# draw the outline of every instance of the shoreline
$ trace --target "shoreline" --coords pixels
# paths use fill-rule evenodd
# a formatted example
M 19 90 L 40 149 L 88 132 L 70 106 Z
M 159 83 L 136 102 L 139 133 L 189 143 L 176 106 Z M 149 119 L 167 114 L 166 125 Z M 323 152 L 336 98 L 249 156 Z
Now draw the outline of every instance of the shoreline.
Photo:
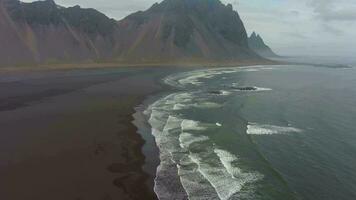
M 115 63 L 117 62 L 109 63 L 111 62 L 105 63 L 80 63 L 58 64 L 46 64 L 30 65 L 8 66 L 0 66 L 0 73 L 24 72 L 45 71 L 53 71 L 60 70 L 58 71 L 81 69 L 100 69 L 121 68 L 125 68 L 129 67 L 134 68 L 157 68 L 161 67 L 172 68 L 188 68 L 211 67 L 215 67 L 219 66 L 224 67 L 238 67 L 243 66 L 266 65 L 274 65 L 283 64 L 286 62 L 282 61 L 264 60 L 262 61 L 253 61 L 231 62 L 202 62 L 192 63 L 188 62 L 166 63 Z
M 148 121 L 150 117 L 144 113 L 148 108 L 150 106 L 155 102 L 164 96 L 173 92 L 177 89 L 169 85 L 164 82 L 164 78 L 170 75 L 183 72 L 202 68 L 194 67 L 194 68 L 187 70 L 187 68 L 183 69 L 179 69 L 174 71 L 172 70 L 168 73 L 156 80 L 156 84 L 160 86 L 160 89 L 144 97 L 139 105 L 135 106 L 135 111 L 132 115 L 134 119 L 131 123 L 137 128 L 137 132 L 145 142 L 140 149 L 147 159 L 145 161 L 143 168 L 144 171 L 152 176 L 152 179 L 147 182 L 150 187 L 154 187 L 157 169 L 160 164 L 160 156 L 159 149 L 157 145 L 156 140 L 152 133 L 152 128 Z
M 146 142 L 138 132 L 137 127 L 132 123 L 136 107 L 140 105 L 149 97 L 165 90 L 164 86 L 158 82 L 165 76 L 175 71 L 171 69 L 130 69 L 118 75 L 102 75 L 94 76 L 88 75 L 68 77 L 62 75 L 58 80 L 50 76 L 53 72 L 44 72 L 44 77 L 25 80 L 17 80 L 13 82 L 5 83 L 0 88 L 3 92 L 0 96 L 0 101 L 18 106 L 10 109 L 4 109 L 0 111 L 0 123 L 5 140 L 0 144 L 4 153 L 0 155 L 0 174 L 1 178 L 0 183 L 0 198 L 18 200 L 26 198 L 35 199 L 84 199 L 88 200 L 115 199 L 131 200 L 142 199 L 156 199 L 153 188 L 142 182 L 148 182 L 154 178 L 141 169 L 146 162 L 142 149 Z M 73 90 L 56 93 L 47 93 L 36 90 L 46 91 L 50 88 L 61 89 L 66 81 Z M 11 104 L 18 96 L 23 97 L 21 104 Z M 21 94 L 14 94 L 10 91 L 5 90 L 7 86 Z M 25 98 L 31 94 L 36 97 Z M 89 73 L 85 71 L 79 73 Z M 30 87 L 35 84 L 35 88 Z M 32 152 L 28 156 L 27 152 Z M 101 71 L 106 69 L 97 69 Z
M 17 80 L 8 82 L 0 88 L 10 86 L 10 90 L 23 90 L 21 95 L 13 95 L 9 90 L 9 97 L 5 98 L 0 94 L 0 125 L 6 125 L 4 131 L 5 136 L 14 133 L 15 135 L 27 131 L 31 137 L 26 144 L 31 150 L 35 149 L 30 157 L 22 150 L 13 155 L 11 150 L 4 149 L 8 157 L 0 157 L 0 176 L 4 177 L 0 184 L 4 191 L 0 191 L 0 198 L 19 200 L 27 196 L 40 200 L 50 198 L 54 200 L 73 198 L 96 199 L 106 199 L 99 196 L 105 193 L 111 198 L 115 198 L 131 200 L 142 199 L 157 199 L 153 189 L 156 169 L 160 163 L 159 152 L 150 129 L 146 132 L 146 136 L 150 138 L 150 143 L 138 127 L 134 123 L 136 114 L 140 106 L 147 107 L 149 102 L 174 89 L 162 82 L 163 78 L 173 73 L 202 68 L 196 67 L 175 69 L 171 67 L 133 68 L 105 68 L 79 71 L 83 76 L 78 76 L 78 71 L 40 71 L 30 72 L 18 71 L 10 76 L 0 73 L 0 82 L 5 77 L 21 77 Z M 2 143 L 14 143 L 12 148 L 21 148 L 23 144 L 13 141 L 6 140 Z M 50 179 L 53 171 L 64 177 L 56 177 L 55 183 Z M 7 109 L 1 105 L 2 101 L 16 108 Z M 35 140 L 51 140 L 46 144 L 41 144 Z M 92 72 L 110 72 L 99 75 L 92 75 Z M 71 91 L 62 85 L 68 81 Z M 61 187 L 64 191 L 61 195 L 57 189 Z M 17 186 L 23 181 L 22 185 L 28 185 L 24 188 Z M 63 140 L 68 145 L 63 150 Z M 27 79 L 31 74 L 35 74 L 34 78 Z M 78 184 L 81 189 L 73 190 Z M 24 127 L 16 127 L 19 122 Z M 10 160 L 15 158 L 20 160 L 15 162 Z M 87 163 L 83 173 L 83 163 Z M 26 122 L 21 118 L 30 119 Z M 61 136 L 64 132 L 68 135 Z M 67 76 L 73 73 L 73 77 Z M 20 98 L 20 102 L 14 101 Z M 141 119 L 148 125 L 146 120 Z

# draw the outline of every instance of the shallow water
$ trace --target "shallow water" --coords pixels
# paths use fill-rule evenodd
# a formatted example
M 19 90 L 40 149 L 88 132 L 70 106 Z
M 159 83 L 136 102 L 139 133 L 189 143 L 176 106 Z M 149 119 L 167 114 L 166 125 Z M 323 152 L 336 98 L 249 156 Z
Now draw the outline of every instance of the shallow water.
M 165 95 L 150 105 L 145 112 L 160 152 L 160 164 L 155 181 L 155 192 L 160 199 L 184 198 L 195 199 L 274 199 L 299 199 L 324 200 L 331 199 L 346 200 L 356 198 L 356 173 L 354 169 L 356 165 L 356 129 L 354 125 L 356 117 L 356 70 L 352 68 L 330 68 L 306 66 L 257 66 L 245 68 L 229 68 L 205 69 L 174 74 L 164 79 L 166 83 L 178 89 L 176 92 Z

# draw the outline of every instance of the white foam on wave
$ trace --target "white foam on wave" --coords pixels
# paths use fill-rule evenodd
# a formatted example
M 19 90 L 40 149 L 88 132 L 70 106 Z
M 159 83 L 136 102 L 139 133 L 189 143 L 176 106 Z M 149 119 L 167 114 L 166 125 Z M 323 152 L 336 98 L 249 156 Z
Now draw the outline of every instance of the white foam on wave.
M 256 89 L 256 91 L 270 91 L 273 89 L 269 88 L 257 87 L 255 87 Z
M 243 86 L 238 87 L 237 84 L 233 84 L 232 87 L 233 87 L 235 91 L 246 92 L 252 92 L 267 91 L 272 91 L 272 89 L 270 88 L 259 87 L 253 86 L 246 86 L 250 89 L 247 89 Z
M 175 111 L 179 110 L 182 110 L 188 108 L 186 105 L 179 103 L 178 103 L 174 105 L 173 110 L 177 110 Z
M 203 79 L 207 79 L 212 78 L 218 75 L 234 73 L 238 71 L 235 69 L 209 69 L 211 70 L 201 71 L 196 71 L 194 76 L 188 77 L 187 78 L 188 80 L 195 79 L 193 80 Z M 183 83 L 185 80 L 186 79 L 182 79 Z M 185 82 L 188 83 L 190 82 Z
M 302 132 L 302 130 L 297 128 L 291 127 L 287 127 L 271 125 L 251 123 L 247 126 L 247 134 L 256 135 L 264 135 L 281 134 L 294 133 L 298 133 Z
M 188 155 L 186 155 L 180 160 L 180 164 L 176 165 L 178 166 L 178 174 L 180 178 L 180 180 L 188 196 L 188 199 L 193 200 L 205 200 L 209 199 L 214 200 L 218 200 L 220 199 L 217 194 L 215 190 L 207 179 L 197 170 L 196 169 L 196 165 Z
M 191 144 L 196 143 L 203 142 L 209 140 L 209 137 L 205 136 L 199 136 L 184 132 L 179 136 L 180 146 L 183 148 L 188 149 Z
M 270 67 L 264 67 L 261 69 L 266 70 L 274 70 L 276 68 Z
M 157 195 L 160 200 L 177 199 L 181 199 L 187 195 L 191 200 L 219 199 L 223 200 L 234 199 L 238 199 L 238 195 L 246 194 L 247 191 L 254 192 L 253 187 L 244 188 L 245 185 L 260 180 L 263 176 L 256 172 L 245 172 L 238 167 L 238 156 L 221 149 L 217 149 L 208 136 L 204 135 L 204 131 L 211 128 L 219 129 L 217 128 L 223 125 L 219 123 L 214 124 L 206 123 L 189 119 L 183 119 L 183 114 L 178 111 L 189 108 L 217 108 L 223 106 L 217 103 L 208 101 L 204 98 L 199 99 L 198 92 L 178 92 L 159 99 L 148 108 L 145 114 L 149 115 L 149 122 L 158 147 L 160 151 L 160 164 L 157 169 L 154 188 Z M 199 72 L 183 74 L 178 78 L 183 78 L 183 81 L 174 76 L 166 80 L 173 84 L 183 85 L 186 84 L 200 84 L 200 79 L 213 77 L 219 74 L 229 73 L 233 73 L 241 69 L 235 68 L 234 69 L 216 70 L 208 70 L 202 74 Z M 228 95 L 232 92 L 227 91 L 221 95 Z
M 186 195 L 186 191 L 182 188 L 180 180 L 177 176 L 177 172 L 176 167 L 177 164 L 175 158 L 179 160 L 179 157 L 175 156 L 180 154 L 181 149 L 179 145 L 179 138 L 181 119 L 170 115 L 165 114 L 156 114 L 161 111 L 157 108 L 150 113 L 154 115 L 154 114 L 162 116 L 161 121 L 166 121 L 162 127 L 161 124 L 163 123 L 156 123 L 156 121 L 151 121 L 150 123 L 152 127 L 152 133 L 155 137 L 156 143 L 160 151 L 160 164 L 157 169 L 156 173 L 155 182 L 154 188 L 155 192 L 160 200 L 179 199 L 184 199 Z
M 160 150 L 160 161 L 161 161 L 156 174 L 154 190 L 160 200 L 181 199 L 185 199 L 184 196 L 188 195 L 190 199 L 210 199 L 208 198 L 218 199 L 217 195 L 214 189 L 206 179 L 197 171 L 191 168 L 195 163 L 189 158 L 185 148 L 189 148 L 190 144 L 202 142 L 209 140 L 208 136 L 198 136 L 183 132 L 183 130 L 188 132 L 193 131 L 201 131 L 206 129 L 205 124 L 197 121 L 185 119 L 170 115 L 170 113 L 166 109 L 161 109 L 161 105 L 167 105 L 166 101 L 170 101 L 170 99 L 174 97 L 160 99 L 151 109 L 149 113 L 157 117 L 151 117 L 150 123 L 152 127 L 152 133 L 155 137 L 157 145 Z M 179 190 L 180 186 L 185 190 Z M 177 172 L 174 171 L 176 167 Z M 158 124 L 157 121 L 161 121 Z
M 188 72 L 184 72 L 177 75 L 171 76 L 165 78 L 165 82 L 170 85 L 180 87 L 185 86 L 190 84 L 193 85 L 198 86 L 202 84 L 203 84 L 202 79 L 207 79 L 212 78 L 218 75 L 233 73 L 240 71 L 241 71 L 241 68 L 215 68 L 213 69 L 208 69 L 192 71 Z
M 199 102 L 201 103 L 196 103 L 192 106 L 198 108 L 204 108 L 202 109 L 207 108 L 205 109 L 212 108 L 218 108 L 222 107 L 222 105 L 214 102 Z
M 255 68 L 250 68 L 252 69 L 248 69 L 242 70 L 245 72 L 254 72 L 261 71 L 259 69 Z
M 181 126 L 182 131 L 202 131 L 207 129 L 207 127 L 206 127 L 200 122 L 192 120 L 190 120 L 186 119 L 182 121 Z
M 236 195 L 240 195 L 241 191 L 246 184 L 255 182 L 261 179 L 263 176 L 257 173 L 244 173 L 235 165 L 237 161 L 237 157 L 226 151 L 218 149 L 207 149 L 201 153 L 190 153 L 189 158 L 197 165 L 197 169 L 214 188 L 217 194 L 221 200 L 227 200 L 232 198 Z M 211 161 L 215 156 L 217 160 L 212 164 Z
M 181 110 L 188 109 L 193 107 L 202 109 L 219 108 L 223 106 L 220 104 L 219 104 L 212 102 L 202 102 L 200 103 L 188 104 L 184 104 L 178 103 L 173 106 L 173 110 Z
M 183 92 L 181 93 L 176 93 L 173 97 L 174 104 L 175 103 L 187 103 L 192 102 L 193 98 L 194 100 L 194 95 L 193 93 Z
M 237 161 L 238 158 L 234 155 L 226 151 L 219 149 L 214 149 L 214 152 L 217 154 L 221 161 L 224 166 L 229 173 L 232 177 L 236 177 L 237 174 L 237 177 L 240 173 L 241 175 L 241 170 L 239 168 L 235 168 L 232 166 L 232 162 Z
M 219 158 L 224 167 L 231 176 L 235 181 L 234 183 L 236 192 L 234 194 L 241 191 L 246 184 L 254 183 L 262 179 L 263 179 L 263 175 L 257 172 L 244 172 L 237 166 L 238 164 L 238 157 L 231 153 L 227 151 L 220 149 L 214 149 L 214 151 Z
M 193 85 L 198 86 L 203 84 L 202 80 L 212 78 L 218 75 L 220 75 L 234 73 L 242 71 L 249 72 L 257 72 L 255 71 L 274 69 L 274 68 L 261 65 L 255 65 L 257 66 L 235 67 L 216 68 L 206 69 L 196 70 L 194 71 L 184 72 L 177 74 L 169 76 L 164 79 L 165 83 L 170 84 L 168 85 L 179 87 L 183 87 L 190 84 Z M 226 79 L 225 75 L 222 79 Z
M 178 118 L 174 116 L 169 115 L 169 116 L 163 129 L 163 132 L 167 132 L 172 130 L 173 129 L 180 129 L 180 124 L 182 123 L 182 119 Z
M 232 177 L 235 178 L 239 179 L 241 182 L 241 187 L 245 184 L 249 182 L 254 182 L 258 180 L 263 178 L 263 175 L 260 174 L 255 172 L 256 173 L 248 173 L 242 172 L 242 170 L 241 169 L 237 167 L 238 159 L 239 158 L 235 155 L 227 151 L 220 149 L 214 149 L 214 151 L 217 155 L 221 161 L 225 168 Z
M 231 94 L 232 94 L 232 92 L 225 90 L 220 90 L 222 96 L 227 96 Z
M 232 195 L 239 191 L 233 183 L 232 185 L 231 179 L 232 179 L 224 169 L 220 167 L 214 167 L 214 168 L 204 161 L 199 154 L 195 154 L 191 153 L 189 157 L 197 166 L 197 170 L 205 179 L 209 181 L 209 182 L 214 188 L 217 194 L 221 200 L 225 200 L 229 199 Z

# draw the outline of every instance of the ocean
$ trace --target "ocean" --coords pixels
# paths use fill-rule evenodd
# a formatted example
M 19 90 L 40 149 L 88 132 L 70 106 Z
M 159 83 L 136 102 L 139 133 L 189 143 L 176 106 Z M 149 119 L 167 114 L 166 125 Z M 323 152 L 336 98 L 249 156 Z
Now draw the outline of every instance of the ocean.
M 356 200 L 356 69 L 348 64 L 347 67 L 330 67 L 318 65 L 276 65 L 230 68 L 207 68 L 176 73 L 164 78 L 163 82 L 173 88 L 172 91 L 159 95 L 143 112 L 151 128 L 150 131 L 159 150 L 160 163 L 156 171 L 154 189 L 159 199 L 184 199 L 201 200 L 210 199 L 231 200 L 235 199 L 248 200 L 270 199 L 275 200 L 303 199 L 308 200 Z

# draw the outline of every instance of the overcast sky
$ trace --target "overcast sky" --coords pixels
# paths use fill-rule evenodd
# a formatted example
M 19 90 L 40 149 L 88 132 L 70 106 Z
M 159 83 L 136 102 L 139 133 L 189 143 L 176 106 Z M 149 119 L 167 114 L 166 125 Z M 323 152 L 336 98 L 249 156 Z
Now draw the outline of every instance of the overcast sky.
M 246 27 L 248 33 L 255 31 L 263 37 L 266 43 L 274 49 L 278 53 L 282 55 L 341 55 L 351 56 L 356 55 L 356 0 L 254 0 L 220 0 L 224 3 L 231 3 L 236 11 L 238 11 Z M 120 19 L 133 12 L 149 8 L 152 4 L 162 0 L 56 0 L 57 4 L 65 6 L 79 5 L 82 7 L 88 7 L 96 9 L 115 19 Z M 28 2 L 33 0 L 22 0 Z

